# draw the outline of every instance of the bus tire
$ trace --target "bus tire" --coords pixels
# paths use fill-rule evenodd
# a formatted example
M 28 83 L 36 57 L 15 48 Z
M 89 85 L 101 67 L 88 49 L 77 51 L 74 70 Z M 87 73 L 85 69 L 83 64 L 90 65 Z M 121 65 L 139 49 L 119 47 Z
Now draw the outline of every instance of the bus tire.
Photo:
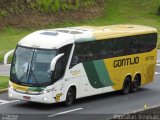
M 131 92 L 136 92 L 138 89 L 140 85 L 140 78 L 137 74 L 134 78 L 134 79 L 131 85 Z
M 128 94 L 130 91 L 131 81 L 129 77 L 126 77 L 123 84 L 123 89 L 122 87 L 121 93 L 124 95 Z
M 68 89 L 70 90 L 68 90 L 65 102 L 65 106 L 71 106 L 73 104 L 75 97 L 75 93 L 72 87 L 70 88 Z

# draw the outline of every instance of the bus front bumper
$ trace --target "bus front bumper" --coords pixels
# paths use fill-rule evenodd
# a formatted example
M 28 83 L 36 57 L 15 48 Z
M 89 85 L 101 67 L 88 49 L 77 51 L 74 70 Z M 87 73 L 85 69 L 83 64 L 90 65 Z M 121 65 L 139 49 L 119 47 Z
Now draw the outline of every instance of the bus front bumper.
M 56 103 L 55 99 L 52 97 L 52 95 L 53 97 L 52 92 L 49 92 L 45 94 L 32 95 L 28 94 L 20 93 L 15 91 L 11 88 L 8 88 L 8 94 L 9 98 L 21 100 L 34 102 L 43 103 L 49 104 L 54 103 Z

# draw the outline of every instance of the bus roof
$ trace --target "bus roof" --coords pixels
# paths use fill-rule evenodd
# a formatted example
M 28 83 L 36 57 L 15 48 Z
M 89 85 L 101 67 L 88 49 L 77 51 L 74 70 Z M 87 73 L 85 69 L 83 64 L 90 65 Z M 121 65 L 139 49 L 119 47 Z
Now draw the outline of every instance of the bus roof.
M 82 26 L 76 27 L 62 28 L 43 30 L 37 31 L 30 34 L 22 39 L 18 44 L 19 45 L 23 46 L 36 48 L 51 49 L 57 49 L 65 45 L 70 44 L 75 42 L 90 41 L 107 39 L 111 38 L 115 38 L 119 37 L 137 35 L 142 34 L 153 33 L 157 33 L 156 29 L 151 27 L 144 26 L 138 25 L 110 25 L 108 26 L 103 26 L 99 27 L 91 26 Z

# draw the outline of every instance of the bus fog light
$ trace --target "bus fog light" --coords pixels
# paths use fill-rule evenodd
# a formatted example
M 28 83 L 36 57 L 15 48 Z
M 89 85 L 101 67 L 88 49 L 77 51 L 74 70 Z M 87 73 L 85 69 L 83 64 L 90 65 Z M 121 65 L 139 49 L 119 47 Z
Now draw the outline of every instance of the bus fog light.
M 44 90 L 43 93 L 44 94 L 48 93 L 48 91 L 46 90 Z
M 43 101 L 47 101 L 47 98 L 43 98 Z
M 13 97 L 13 96 L 10 92 L 9 97 Z

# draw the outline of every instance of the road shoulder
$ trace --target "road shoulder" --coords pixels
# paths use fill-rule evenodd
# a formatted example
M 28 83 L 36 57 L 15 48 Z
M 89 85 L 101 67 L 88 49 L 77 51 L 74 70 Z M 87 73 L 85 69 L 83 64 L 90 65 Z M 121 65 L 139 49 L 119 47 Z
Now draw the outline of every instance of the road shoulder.
M 147 120 L 145 119 L 152 120 L 160 120 L 160 105 L 156 105 L 158 106 L 151 107 L 147 109 L 141 110 L 136 111 L 132 113 L 121 115 L 123 114 L 114 115 L 114 118 L 110 119 L 113 120 L 123 120 L 121 119 L 126 120 Z
M 8 90 L 8 88 L 4 89 L 0 89 L 0 94 L 3 93 L 7 92 Z

